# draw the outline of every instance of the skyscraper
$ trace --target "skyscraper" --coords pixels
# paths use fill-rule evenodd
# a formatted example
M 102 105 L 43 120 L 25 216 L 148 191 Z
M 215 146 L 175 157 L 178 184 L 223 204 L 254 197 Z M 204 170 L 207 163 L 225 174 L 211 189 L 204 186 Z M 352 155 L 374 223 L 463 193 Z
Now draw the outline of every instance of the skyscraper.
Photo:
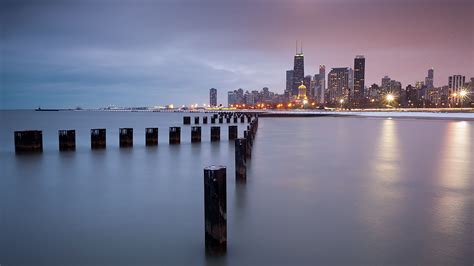
M 285 94 L 288 93 L 290 95 L 292 95 L 293 91 L 294 81 L 294 70 L 287 70 L 286 73 L 286 87 Z
M 328 86 L 329 98 L 326 102 L 336 104 L 342 99 L 346 103 L 350 92 L 349 84 L 350 86 L 350 73 L 351 69 L 347 67 L 341 68 L 332 68 L 328 75 Z
M 217 105 L 217 89 L 213 88 L 211 88 L 210 91 L 210 106 L 212 107 L 216 107 Z
M 322 106 L 325 102 L 326 86 L 326 82 L 325 65 L 320 65 L 319 68 L 319 81 L 320 85 L 319 98 L 318 103 Z
M 308 75 L 304 77 L 303 82 L 303 83 L 307 89 L 306 90 L 306 97 L 309 98 L 311 93 L 310 90 L 311 86 L 312 76 L 310 75 Z
M 294 57 L 294 70 L 293 68 L 294 73 L 293 86 L 292 91 L 292 95 L 298 95 L 298 88 L 301 84 L 301 83 L 304 79 L 304 57 L 302 47 L 301 47 L 299 53 L 298 50 L 298 46 L 296 46 L 296 53 Z
M 425 79 L 425 86 L 429 89 L 433 88 L 434 86 L 434 70 L 435 69 L 431 68 L 428 70 L 428 74 L 426 78 Z
M 355 57 L 354 62 L 354 85 L 353 90 L 354 104 L 359 105 L 364 98 L 365 93 L 364 88 L 365 90 L 365 60 L 364 56 L 360 55 L 359 55 Z
M 454 75 L 449 77 L 448 88 L 449 86 L 449 102 L 451 105 L 451 107 L 455 107 L 460 104 L 461 100 L 460 93 L 465 83 L 465 76 L 459 75 Z

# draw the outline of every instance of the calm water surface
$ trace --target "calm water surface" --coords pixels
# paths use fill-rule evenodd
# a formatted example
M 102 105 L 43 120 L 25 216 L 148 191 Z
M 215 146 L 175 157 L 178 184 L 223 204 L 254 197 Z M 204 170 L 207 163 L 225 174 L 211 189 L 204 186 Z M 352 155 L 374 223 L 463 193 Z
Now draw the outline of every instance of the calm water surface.
M 220 143 L 209 142 L 209 125 L 203 125 L 203 144 L 190 144 L 190 127 L 182 125 L 182 114 L 174 113 L 45 112 L 23 111 L 2 111 L 0 134 L 0 264 L 95 264 L 278 265 L 351 264 L 414 264 L 473 265 L 474 243 L 474 123 L 465 121 L 352 118 L 262 118 L 248 169 L 248 182 L 243 185 L 235 185 L 233 143 L 227 141 L 227 125 L 223 125 Z M 228 221 L 228 254 L 220 258 L 208 258 L 204 255 L 203 168 L 212 164 L 227 165 Z M 17 156 L 14 152 L 13 130 L 43 129 L 44 150 L 42 154 Z M 77 152 L 58 152 L 57 129 L 76 129 Z M 89 128 L 107 127 L 107 150 L 90 151 Z M 118 149 L 118 131 L 120 127 L 134 127 L 134 148 Z M 144 147 L 144 127 L 160 127 L 158 148 Z M 168 146 L 168 126 L 182 126 L 182 145 Z M 240 136 L 245 125 L 239 123 Z

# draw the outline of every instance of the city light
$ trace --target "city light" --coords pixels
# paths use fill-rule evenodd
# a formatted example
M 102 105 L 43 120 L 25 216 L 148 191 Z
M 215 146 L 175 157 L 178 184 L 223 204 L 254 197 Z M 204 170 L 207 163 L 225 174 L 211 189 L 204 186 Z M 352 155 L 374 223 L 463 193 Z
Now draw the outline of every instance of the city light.
M 466 90 L 462 90 L 461 92 L 460 90 L 460 97 L 464 97 L 467 96 L 467 91 Z
M 394 96 L 392 94 L 388 94 L 386 97 L 386 99 L 389 103 L 393 101 L 394 100 Z
M 341 98 L 339 102 L 342 104 L 344 103 L 344 100 L 342 99 Z
M 305 106 L 308 102 L 308 100 L 304 99 L 303 102 L 303 103 Z

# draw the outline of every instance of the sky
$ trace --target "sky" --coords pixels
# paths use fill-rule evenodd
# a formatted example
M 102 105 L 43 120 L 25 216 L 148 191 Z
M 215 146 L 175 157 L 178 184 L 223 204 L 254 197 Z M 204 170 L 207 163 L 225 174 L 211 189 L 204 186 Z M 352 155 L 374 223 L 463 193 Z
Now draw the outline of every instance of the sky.
M 326 64 L 327 72 L 334 67 L 353 67 L 354 56 L 361 54 L 366 57 L 366 84 L 379 83 L 385 75 L 402 82 L 402 87 L 424 79 L 430 66 L 435 70 L 435 86 L 447 85 L 449 75 L 458 74 L 465 75 L 467 80 L 474 75 L 474 0 L 247 0 L 239 1 L 217 0 L 93 0 L 76 1 L 72 0 L 0 0 L 0 109 L 31 108 L 71 108 L 79 106 L 85 108 L 105 107 L 109 105 L 124 106 L 187 105 L 209 103 L 209 88 L 218 88 L 218 103 L 227 104 L 227 91 L 241 88 L 255 91 L 268 86 L 272 92 L 283 93 L 285 86 L 285 72 L 293 67 L 296 40 L 302 41 L 305 58 L 305 75 L 318 73 L 319 64 Z

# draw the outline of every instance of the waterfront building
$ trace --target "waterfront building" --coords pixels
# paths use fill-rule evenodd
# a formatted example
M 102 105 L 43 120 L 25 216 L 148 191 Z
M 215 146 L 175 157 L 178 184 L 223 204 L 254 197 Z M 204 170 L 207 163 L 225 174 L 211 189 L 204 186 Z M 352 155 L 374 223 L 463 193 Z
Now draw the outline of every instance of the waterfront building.
M 342 100 L 343 102 L 347 102 L 349 96 L 350 90 L 350 75 L 351 69 L 347 67 L 341 67 L 339 68 L 332 68 L 328 75 L 328 87 L 329 97 L 327 100 L 328 103 L 333 104 L 338 104 Z
M 210 106 L 212 107 L 216 107 L 217 105 L 217 89 L 213 88 L 211 88 L 210 91 Z
M 306 94 L 307 98 L 310 98 L 311 97 L 310 88 L 311 88 L 312 76 L 310 75 L 306 75 L 308 76 L 305 76 L 303 80 L 303 84 L 305 85 L 306 89 Z
M 320 65 L 319 68 L 319 82 L 320 90 L 318 94 L 318 102 L 320 105 L 324 105 L 325 104 L 326 86 L 326 69 L 325 65 Z
M 293 84 L 292 95 L 297 96 L 298 94 L 298 88 L 301 83 L 304 79 L 304 56 L 302 46 L 298 52 L 298 46 L 296 46 L 296 53 L 294 57 L 293 80 Z
M 364 56 L 360 55 L 359 55 L 355 57 L 354 62 L 354 76 L 353 103 L 356 105 L 361 105 L 363 100 L 365 97 L 365 60 Z
M 288 96 L 291 96 L 293 91 L 294 81 L 294 70 L 287 70 L 286 73 L 286 85 L 285 94 L 288 94 Z
M 429 89 L 435 88 L 434 87 L 434 70 L 435 69 L 431 68 L 428 70 L 428 74 L 426 78 L 425 76 L 425 86 Z
M 449 93 L 449 103 L 451 107 L 459 107 L 462 100 L 463 100 L 461 96 L 460 98 L 461 91 L 466 88 L 464 88 L 465 80 L 465 76 L 459 75 L 454 75 L 449 77 L 448 81 Z

